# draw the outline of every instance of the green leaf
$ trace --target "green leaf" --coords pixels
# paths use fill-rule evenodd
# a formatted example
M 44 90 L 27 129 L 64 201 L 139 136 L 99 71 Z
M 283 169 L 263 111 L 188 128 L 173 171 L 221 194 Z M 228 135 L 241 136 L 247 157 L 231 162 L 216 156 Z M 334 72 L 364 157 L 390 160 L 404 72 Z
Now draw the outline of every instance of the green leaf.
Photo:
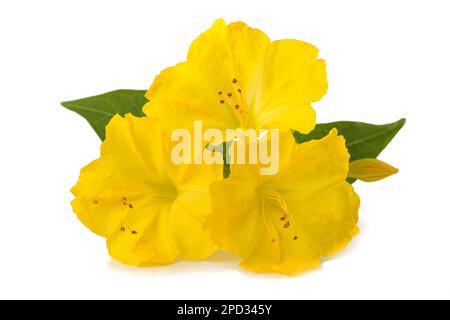
M 306 135 L 295 132 L 293 133 L 297 143 L 301 143 L 316 139 L 320 139 L 326 136 L 332 128 L 336 128 L 340 134 L 344 136 L 346 140 L 346 145 L 349 151 L 351 157 L 350 161 L 367 158 L 376 158 L 385 148 L 398 132 L 404 125 L 406 121 L 404 118 L 400 120 L 389 124 L 381 125 L 377 125 L 359 122 L 355 122 L 345 121 L 322 124 L 318 124 L 312 132 Z
M 229 177 L 231 173 L 231 168 L 230 164 L 226 163 L 224 163 L 223 168 L 223 178 L 225 179 L 229 178 Z
M 224 142 L 223 144 L 217 145 L 207 144 L 206 149 L 211 151 L 214 152 L 218 152 L 222 154 L 223 158 L 223 164 L 224 162 L 223 169 L 223 178 L 226 179 L 230 176 L 231 172 L 230 158 L 231 156 L 229 152 L 229 150 L 232 144 L 231 142 Z M 222 151 L 226 150 L 226 152 L 225 153 Z
M 368 158 L 377 158 L 404 125 L 406 121 L 405 119 L 401 119 L 389 124 L 377 125 L 359 122 L 353 122 L 347 121 L 319 124 L 316 127 L 311 133 L 305 135 L 298 132 L 294 132 L 294 136 L 297 143 L 301 143 L 316 139 L 320 139 L 327 135 L 331 129 L 336 128 L 340 134 L 344 136 L 346 140 L 346 145 L 350 154 L 350 161 Z M 349 180 L 350 182 L 354 182 L 354 180 Z
M 145 97 L 145 90 L 116 90 L 104 94 L 76 100 L 62 102 L 61 104 L 66 108 L 77 113 L 86 119 L 101 139 L 104 140 L 105 136 L 105 128 L 106 126 L 114 115 L 119 114 L 123 116 L 128 113 L 130 113 L 136 116 L 143 116 L 142 106 L 148 101 Z

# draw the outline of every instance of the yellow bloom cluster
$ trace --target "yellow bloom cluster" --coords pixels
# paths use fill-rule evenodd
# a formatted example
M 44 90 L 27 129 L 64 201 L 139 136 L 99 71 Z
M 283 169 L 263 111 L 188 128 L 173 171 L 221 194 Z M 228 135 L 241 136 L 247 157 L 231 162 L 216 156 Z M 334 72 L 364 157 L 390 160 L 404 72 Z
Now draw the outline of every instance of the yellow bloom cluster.
M 349 170 L 349 156 L 343 137 L 334 129 L 324 139 L 296 144 L 290 130 L 308 133 L 316 126 L 315 112 L 310 103 L 320 100 L 327 90 L 325 61 L 317 58 L 318 50 L 310 44 L 296 40 L 271 41 L 264 33 L 241 22 L 226 24 L 221 18 L 191 44 L 186 61 L 160 72 L 146 95 L 149 101 L 144 107 L 145 117 L 115 116 L 106 128 L 106 138 L 101 147 L 101 156 L 82 170 L 79 181 L 73 189 L 73 208 L 81 221 L 94 232 L 106 238 L 110 256 L 126 264 L 144 266 L 168 264 L 180 259 L 197 260 L 205 259 L 217 250 L 226 250 L 240 257 L 242 268 L 255 272 L 272 272 L 294 275 L 319 266 L 321 258 L 334 254 L 343 249 L 357 233 L 359 198 L 347 180 Z M 223 179 L 221 164 L 174 164 L 170 158 L 170 131 L 176 128 L 190 128 L 195 120 L 201 120 L 205 128 L 224 130 L 232 128 L 280 129 L 279 172 L 267 177 L 260 174 L 259 164 L 232 164 L 230 178 Z

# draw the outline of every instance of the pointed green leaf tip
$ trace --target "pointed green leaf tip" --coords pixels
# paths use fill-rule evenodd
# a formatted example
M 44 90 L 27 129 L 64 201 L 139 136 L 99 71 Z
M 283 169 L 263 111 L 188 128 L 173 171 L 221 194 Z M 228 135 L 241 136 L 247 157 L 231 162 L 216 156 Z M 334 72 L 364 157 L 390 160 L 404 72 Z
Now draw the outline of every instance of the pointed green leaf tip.
M 316 127 L 312 132 L 306 135 L 295 132 L 293 133 L 297 143 L 301 143 L 316 139 L 320 139 L 326 136 L 332 128 L 336 128 L 340 134 L 345 137 L 347 147 L 351 156 L 350 161 L 367 158 L 376 158 L 386 147 L 404 125 L 406 121 L 405 119 L 401 119 L 392 123 L 381 125 L 377 125 L 360 122 L 355 122 L 347 121 L 319 124 Z
M 345 121 L 321 124 L 318 124 L 314 130 L 310 133 L 305 135 L 298 132 L 294 132 L 294 136 L 297 143 L 301 143 L 316 139 L 320 139 L 326 136 L 332 128 L 336 128 L 340 134 L 344 136 L 346 140 L 346 145 L 350 155 L 350 161 L 372 158 L 375 159 L 381 153 L 404 125 L 407 119 L 401 119 L 392 123 L 381 125 L 377 125 L 360 122 Z M 349 182 L 354 182 L 354 180 L 350 178 Z
M 66 108 L 77 113 L 86 119 L 102 141 L 105 137 L 105 128 L 106 126 L 114 115 L 119 114 L 123 116 L 128 113 L 130 113 L 136 116 L 143 116 L 142 106 L 148 101 L 145 97 L 145 90 L 117 90 L 99 95 L 71 101 L 67 101 L 60 103 Z

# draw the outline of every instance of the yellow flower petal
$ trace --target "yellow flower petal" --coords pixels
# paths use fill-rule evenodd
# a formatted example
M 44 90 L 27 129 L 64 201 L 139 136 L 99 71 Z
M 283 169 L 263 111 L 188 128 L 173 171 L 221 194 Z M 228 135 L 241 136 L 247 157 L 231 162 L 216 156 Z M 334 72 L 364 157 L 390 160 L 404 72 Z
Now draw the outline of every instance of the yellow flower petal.
M 348 177 L 358 179 L 367 182 L 372 182 L 381 180 L 386 178 L 399 172 L 399 170 L 393 167 L 387 163 L 377 159 L 362 159 L 351 162 L 349 166 L 349 172 Z
M 220 247 L 242 257 L 241 267 L 256 272 L 273 272 L 291 275 L 297 274 L 316 267 L 320 264 L 320 257 L 331 255 L 343 249 L 358 232 L 357 223 L 358 219 L 359 199 L 352 187 L 345 180 L 347 176 L 349 155 L 346 149 L 344 139 L 333 129 L 328 136 L 322 139 L 297 145 L 289 133 L 281 136 L 280 143 L 280 171 L 274 176 L 260 176 L 260 165 L 232 165 L 230 178 L 222 181 L 214 182 L 211 186 L 213 213 L 208 216 L 205 227 Z
M 267 128 L 294 129 L 306 134 L 314 128 L 315 120 L 315 113 L 309 103 L 320 100 L 327 90 L 327 83 L 325 61 L 317 59 L 318 49 L 312 45 L 298 40 L 281 40 L 272 42 L 267 53 L 261 85 L 254 109 L 256 127 Z
M 312 45 L 296 40 L 285 40 L 270 42 L 269 38 L 260 30 L 251 28 L 240 21 L 226 25 L 223 20 L 219 19 L 193 42 L 189 50 L 187 61 L 165 70 L 157 77 L 146 95 L 150 101 L 144 106 L 144 113 L 162 119 L 165 130 L 181 127 L 191 127 L 194 120 L 202 120 L 205 128 L 232 129 L 240 127 L 245 128 L 267 129 L 276 128 L 286 131 L 292 128 L 306 134 L 315 127 L 315 113 L 310 104 L 323 96 L 327 89 L 325 61 L 317 59 L 318 50 Z
M 218 19 L 209 29 L 192 42 L 187 57 L 188 64 L 203 74 L 211 83 L 217 87 L 223 87 L 225 93 L 231 92 L 238 93 L 236 89 L 244 87 L 250 93 L 256 83 L 256 78 L 261 69 L 270 40 L 262 31 L 248 27 L 244 22 L 237 22 L 226 25 L 224 19 Z M 235 77 L 239 74 L 239 79 Z
M 126 224 L 117 225 L 112 234 L 107 237 L 107 244 L 109 253 L 111 257 L 125 264 L 139 266 L 148 266 L 160 264 L 168 264 L 174 262 L 178 255 L 178 248 L 173 244 L 172 239 L 174 231 L 170 219 L 170 204 L 161 204 L 153 205 L 149 204 L 144 207 L 134 210 L 133 214 L 126 217 Z
M 239 122 L 233 110 L 225 101 L 224 92 L 219 97 L 218 92 L 217 86 L 212 86 L 204 75 L 187 63 L 180 63 L 180 64 L 162 71 L 158 77 L 156 77 L 146 96 L 150 101 L 145 105 L 143 109 L 147 116 L 160 118 L 163 128 L 163 132 L 167 133 L 176 128 L 192 128 L 194 120 L 202 120 L 204 129 L 211 128 L 216 128 L 224 130 L 229 127 L 234 128 L 239 126 Z M 219 102 L 223 100 L 223 105 Z
M 293 190 L 300 191 L 305 197 L 313 193 L 327 188 L 331 185 L 344 181 L 347 177 L 348 169 L 348 161 L 350 157 L 345 146 L 345 141 L 344 137 L 339 135 L 336 129 L 332 129 L 322 140 L 315 140 L 297 145 L 294 138 L 291 134 L 283 134 L 280 138 L 280 172 L 276 175 L 267 177 L 271 182 L 280 186 L 282 191 L 287 195 Z
M 105 140 L 101 148 L 101 157 L 83 169 L 77 184 L 72 190 L 76 198 L 72 203 L 74 211 L 82 222 L 94 232 L 106 238 L 110 255 L 121 262 L 132 265 L 141 265 L 164 264 L 173 262 L 178 258 L 195 260 L 205 258 L 215 251 L 216 246 L 202 229 L 203 218 L 210 212 L 209 186 L 211 182 L 220 178 L 221 170 L 220 166 L 210 165 L 173 165 L 171 162 L 167 139 L 162 137 L 160 125 L 156 120 L 148 118 L 139 118 L 129 115 L 124 118 L 116 115 L 107 127 Z

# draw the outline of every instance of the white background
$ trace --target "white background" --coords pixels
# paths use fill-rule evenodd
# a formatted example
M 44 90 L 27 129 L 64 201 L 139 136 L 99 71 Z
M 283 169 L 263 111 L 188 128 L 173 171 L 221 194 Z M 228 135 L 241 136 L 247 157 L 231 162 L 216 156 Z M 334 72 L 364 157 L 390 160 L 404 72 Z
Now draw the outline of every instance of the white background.
M 450 298 L 449 122 L 450 106 L 450 8 L 447 1 L 262 1 L 168 1 L 49 1 L 0 1 L 0 153 L 0 298 L 269 298 L 297 299 L 329 298 Z M 144 269 L 128 268 L 110 260 L 103 241 L 80 224 L 71 210 L 69 189 L 77 182 L 79 169 L 99 155 L 99 140 L 84 119 L 60 107 L 58 102 L 88 96 L 120 88 L 147 89 L 160 70 L 183 60 L 191 41 L 219 16 L 229 21 L 242 20 L 265 31 L 272 39 L 295 38 L 311 42 L 320 48 L 320 55 L 327 61 L 329 91 L 323 100 L 315 105 L 320 122 L 350 119 L 384 124 L 406 116 L 407 125 L 380 158 L 402 169 L 398 175 L 379 183 L 355 185 L 362 199 L 360 234 L 343 253 L 323 263 L 322 269 L 294 278 L 246 273 L 238 269 L 235 260 L 219 255 L 206 262 L 176 264 L 168 267 Z

